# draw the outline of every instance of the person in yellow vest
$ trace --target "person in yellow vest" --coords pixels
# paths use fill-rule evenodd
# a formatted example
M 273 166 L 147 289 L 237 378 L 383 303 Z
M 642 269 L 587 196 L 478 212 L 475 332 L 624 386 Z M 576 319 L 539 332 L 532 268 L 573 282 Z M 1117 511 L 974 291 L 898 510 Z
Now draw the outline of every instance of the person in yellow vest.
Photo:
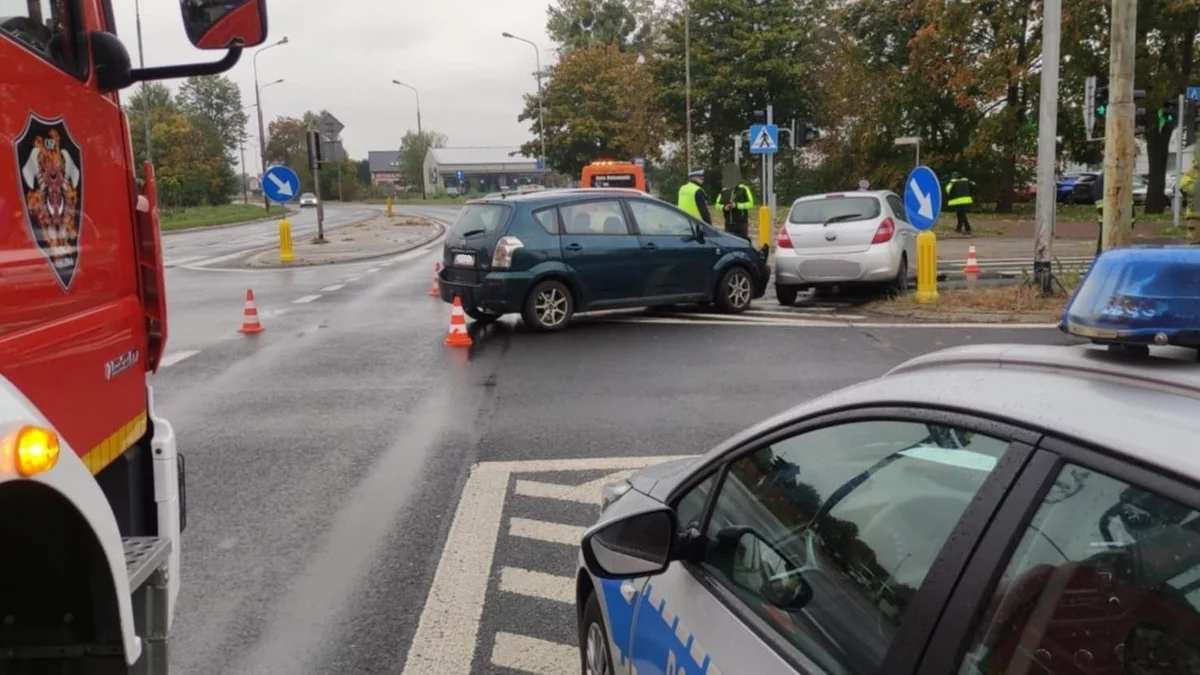
M 690 215 L 711 225 L 712 220 L 707 203 L 708 199 L 702 187 L 704 180 L 704 169 L 694 169 L 688 173 L 689 181 L 680 187 L 677 200 L 677 207 Z
M 739 237 L 750 240 L 748 231 L 750 214 L 754 206 L 754 198 L 750 186 L 744 181 L 739 181 L 733 189 L 724 191 L 717 199 L 717 204 L 723 207 L 726 231 Z
M 960 176 L 959 172 L 953 172 L 950 180 L 947 184 L 945 190 L 948 199 L 947 205 L 955 210 L 957 220 L 956 232 L 970 235 L 972 231 L 967 214 L 968 207 L 974 204 L 973 189 L 976 184 L 969 179 Z

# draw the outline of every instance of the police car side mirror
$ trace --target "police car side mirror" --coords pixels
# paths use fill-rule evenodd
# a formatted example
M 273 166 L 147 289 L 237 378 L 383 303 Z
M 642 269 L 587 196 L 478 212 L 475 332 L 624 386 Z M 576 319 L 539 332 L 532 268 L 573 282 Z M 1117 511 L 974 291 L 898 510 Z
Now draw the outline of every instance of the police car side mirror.
M 592 575 L 606 579 L 621 579 L 656 575 L 666 570 L 673 558 L 676 546 L 677 517 L 671 508 L 632 489 L 610 506 L 611 515 L 585 532 L 582 542 L 582 552 L 585 565 Z

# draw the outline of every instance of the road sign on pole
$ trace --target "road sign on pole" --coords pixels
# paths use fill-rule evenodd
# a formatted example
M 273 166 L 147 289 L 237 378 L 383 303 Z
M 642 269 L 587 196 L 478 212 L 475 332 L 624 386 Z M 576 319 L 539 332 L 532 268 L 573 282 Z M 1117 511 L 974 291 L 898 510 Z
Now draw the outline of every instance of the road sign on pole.
M 1186 91 L 1186 95 L 1187 99 L 1192 100 L 1200 100 L 1200 87 L 1195 87 L 1189 86 Z
M 264 174 L 262 189 L 267 198 L 274 202 L 282 204 L 290 201 L 295 198 L 299 191 L 300 181 L 295 171 L 285 166 L 271 166 Z
M 461 170 L 456 170 L 455 172 L 455 176 L 456 180 L 461 181 L 463 180 L 464 176 L 464 172 Z
M 905 205 L 909 223 L 917 229 L 922 231 L 930 229 L 937 220 L 940 214 L 942 206 L 942 195 L 940 183 L 935 173 L 926 166 L 918 166 L 909 175 L 904 187 Z
M 758 125 L 751 125 L 750 130 L 750 150 L 751 154 L 774 154 L 778 152 L 779 145 L 778 141 L 779 133 L 778 126 L 774 124 L 762 124 Z

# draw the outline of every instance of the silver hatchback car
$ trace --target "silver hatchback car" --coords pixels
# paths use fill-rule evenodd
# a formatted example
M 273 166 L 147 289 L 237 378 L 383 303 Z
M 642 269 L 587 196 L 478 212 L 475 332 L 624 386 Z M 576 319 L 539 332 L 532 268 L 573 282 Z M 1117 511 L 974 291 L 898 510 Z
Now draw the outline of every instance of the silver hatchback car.
M 806 196 L 795 200 L 776 239 L 774 276 L 778 301 L 784 305 L 793 305 L 800 290 L 864 283 L 885 285 L 898 293 L 905 293 L 916 274 L 916 238 L 918 231 L 908 222 L 903 201 L 891 191 L 853 191 Z

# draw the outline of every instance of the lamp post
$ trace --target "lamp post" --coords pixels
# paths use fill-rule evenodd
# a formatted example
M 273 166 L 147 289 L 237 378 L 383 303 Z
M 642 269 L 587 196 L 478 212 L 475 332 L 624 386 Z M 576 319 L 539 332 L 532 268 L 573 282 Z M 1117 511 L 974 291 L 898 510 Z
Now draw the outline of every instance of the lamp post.
M 259 132 L 260 158 L 261 165 L 265 174 L 265 134 L 259 84 L 258 84 L 257 61 L 258 56 L 263 52 L 273 47 L 284 45 L 288 43 L 288 39 L 286 36 L 276 42 L 261 48 L 256 51 L 252 60 L 254 73 L 255 95 L 255 102 L 257 109 L 257 119 Z M 269 202 L 264 189 L 263 193 L 264 207 L 269 212 Z M 277 81 L 270 84 L 278 83 Z
M 503 32 L 502 36 L 506 38 L 513 39 L 529 44 L 534 48 L 537 68 L 538 103 L 540 144 L 541 150 L 540 162 L 544 173 L 546 167 L 545 160 L 546 149 L 545 148 L 545 137 L 544 110 L 542 88 L 542 71 L 540 63 L 540 50 L 535 43 L 527 39 L 516 36 L 508 32 Z
M 691 171 L 693 167 L 692 160 L 692 116 L 691 93 L 690 46 L 690 0 L 684 0 L 685 66 L 685 101 L 686 135 L 685 147 L 686 151 L 687 171 Z
M 419 91 L 413 86 L 397 80 L 393 78 L 392 83 L 399 86 L 407 88 L 413 91 L 416 98 L 416 112 L 418 131 L 418 135 L 423 143 L 425 139 L 423 132 L 421 122 L 420 108 Z M 424 175 L 424 169 L 418 172 L 420 175 L 420 181 L 422 200 L 427 199 Z
M 151 111 L 150 102 L 147 90 L 148 83 L 143 83 L 141 91 L 143 95 L 143 101 L 145 108 L 143 115 L 145 142 L 145 160 L 153 162 L 151 138 L 151 120 L 150 122 Z M 137 37 L 139 61 L 139 68 L 145 68 L 142 35 L 142 29 L 140 17 L 140 2 L 135 0 L 136 33 Z

